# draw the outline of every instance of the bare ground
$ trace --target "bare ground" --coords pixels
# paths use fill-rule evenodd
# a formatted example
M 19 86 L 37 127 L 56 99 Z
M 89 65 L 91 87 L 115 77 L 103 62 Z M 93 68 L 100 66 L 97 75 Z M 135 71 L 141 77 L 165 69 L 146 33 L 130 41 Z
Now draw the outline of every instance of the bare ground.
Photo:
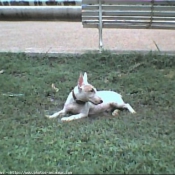
M 98 50 L 98 29 L 84 29 L 81 22 L 59 22 L 51 21 L 53 22 L 24 21 L 10 22 L 0 22 L 0 52 L 6 51 L 19 52 L 37 52 L 47 53 L 45 52 L 54 53 L 70 53 L 81 52 L 87 50 Z M 119 51 L 155 51 L 157 50 L 155 42 L 161 51 L 175 51 L 175 30 L 164 30 L 134 29 L 104 29 L 103 34 L 104 48 Z

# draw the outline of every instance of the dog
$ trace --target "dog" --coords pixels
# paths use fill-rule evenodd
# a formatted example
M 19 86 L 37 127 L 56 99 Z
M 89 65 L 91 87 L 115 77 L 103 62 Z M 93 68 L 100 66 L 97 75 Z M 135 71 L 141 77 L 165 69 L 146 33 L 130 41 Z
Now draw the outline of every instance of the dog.
M 123 108 L 127 109 L 132 113 L 136 113 L 134 109 L 132 108 L 130 104 L 124 102 L 121 95 L 116 92 L 112 91 L 97 91 L 95 87 L 92 85 L 88 83 L 87 73 L 85 72 L 83 76 L 81 72 L 77 84 L 69 94 L 62 110 L 53 114 L 54 115 L 46 115 L 47 118 L 57 118 L 55 117 L 66 115 L 64 114 L 70 113 L 74 114 L 69 117 L 65 117 L 61 118 L 61 121 L 70 121 L 80 119 L 88 116 L 89 115 L 93 115 L 93 114 L 109 112 L 115 109 L 112 113 L 113 117 L 114 116 L 118 115 L 118 110 L 116 109 Z

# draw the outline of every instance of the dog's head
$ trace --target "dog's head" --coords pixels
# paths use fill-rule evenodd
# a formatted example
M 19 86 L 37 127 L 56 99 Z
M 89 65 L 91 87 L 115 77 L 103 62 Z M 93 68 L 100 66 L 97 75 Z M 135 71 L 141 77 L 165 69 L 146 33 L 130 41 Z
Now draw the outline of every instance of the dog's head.
M 96 92 L 96 88 L 92 85 L 88 83 L 87 74 L 85 71 L 84 76 L 83 76 L 81 72 L 78 80 L 78 89 L 79 93 L 76 95 L 78 95 L 77 98 L 83 101 L 87 101 L 88 103 L 88 101 L 96 105 L 101 103 L 103 102 L 101 98 L 98 96 L 97 96 Z

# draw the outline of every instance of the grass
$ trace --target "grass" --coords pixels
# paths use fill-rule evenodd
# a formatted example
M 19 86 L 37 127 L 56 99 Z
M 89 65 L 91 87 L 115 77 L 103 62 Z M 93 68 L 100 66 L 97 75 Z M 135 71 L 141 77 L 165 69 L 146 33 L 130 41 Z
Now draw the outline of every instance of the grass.
M 11 172 L 59 172 L 76 174 L 81 173 L 91 174 L 96 173 L 103 174 L 108 173 L 142 174 L 140 173 L 161 174 L 171 174 L 175 173 L 175 109 L 174 101 L 175 97 L 175 56 L 148 54 L 144 55 L 138 54 L 118 55 L 105 51 L 101 54 L 95 53 L 87 53 L 80 55 L 59 55 L 58 57 L 38 56 L 32 58 L 24 54 L 0 53 L 0 70 L 5 70 L 0 76 L 0 167 L 0 172 L 8 173 Z M 80 72 L 87 71 L 89 80 L 97 89 L 113 90 L 122 94 L 125 101 L 131 104 L 138 114 L 133 115 L 126 111 L 121 111 L 119 117 L 107 117 L 100 115 L 66 123 L 58 122 L 58 119 L 48 120 L 44 115 L 61 109 L 71 88 L 75 86 Z M 51 87 L 52 82 L 60 91 L 56 93 Z M 23 94 L 20 96 L 10 96 L 9 93 L 16 94 Z

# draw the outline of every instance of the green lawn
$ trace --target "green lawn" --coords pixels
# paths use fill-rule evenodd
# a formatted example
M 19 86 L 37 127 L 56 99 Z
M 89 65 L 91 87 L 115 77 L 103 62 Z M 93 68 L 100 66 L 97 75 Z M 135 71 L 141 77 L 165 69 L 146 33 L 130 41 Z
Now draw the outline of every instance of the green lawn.
M 128 174 L 141 173 L 175 173 L 175 63 L 175 56 L 160 55 L 156 55 L 152 53 L 144 55 L 138 54 L 118 55 L 105 51 L 100 54 L 96 53 L 88 53 L 80 55 L 60 55 L 57 57 L 40 56 L 30 57 L 24 54 L 0 53 L 0 71 L 5 70 L 0 75 L 0 172 L 8 173 L 13 171 L 20 172 L 43 172 L 84 173 L 88 174 L 97 173 L 124 173 Z M 97 89 L 112 90 L 119 92 L 123 97 L 126 102 L 130 103 L 137 112 L 134 116 L 126 110 L 120 111 L 118 117 L 107 116 L 98 115 L 94 117 L 90 117 L 66 123 L 61 122 L 56 119 L 47 119 L 44 114 L 53 113 L 61 109 L 72 87 L 76 85 L 79 73 L 86 71 L 88 75 L 89 80 Z M 59 92 L 55 92 L 51 87 L 52 82 L 59 88 Z M 14 95 L 22 94 L 18 96 Z

